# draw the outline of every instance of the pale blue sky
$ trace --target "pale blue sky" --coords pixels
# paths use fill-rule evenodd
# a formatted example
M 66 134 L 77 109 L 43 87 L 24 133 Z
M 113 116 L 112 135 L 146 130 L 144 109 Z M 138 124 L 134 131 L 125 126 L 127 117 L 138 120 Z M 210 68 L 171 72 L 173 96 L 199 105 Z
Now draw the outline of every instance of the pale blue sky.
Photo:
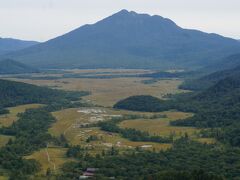
M 30 40 L 44 41 L 63 34 L 76 28 L 86 23 L 91 24 L 122 9 L 132 10 L 141 13 L 155 14 L 172 19 L 174 21 L 180 26 L 185 28 L 198 29 L 207 32 L 214 32 L 226 36 L 240 39 L 240 0 L 0 0 L 0 37 L 9 37 Z

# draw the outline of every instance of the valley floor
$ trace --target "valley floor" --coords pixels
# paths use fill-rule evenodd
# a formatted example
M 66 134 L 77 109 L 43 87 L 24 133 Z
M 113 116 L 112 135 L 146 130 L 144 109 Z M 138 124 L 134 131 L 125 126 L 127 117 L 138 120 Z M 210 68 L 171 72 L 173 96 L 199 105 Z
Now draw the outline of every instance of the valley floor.
M 171 135 L 176 139 L 187 134 L 193 139 L 205 143 L 214 143 L 214 139 L 200 138 L 198 136 L 199 129 L 188 127 L 174 127 L 169 124 L 172 120 L 184 119 L 193 115 L 191 113 L 187 113 L 172 111 L 157 113 L 151 113 L 135 112 L 112 109 L 113 105 L 120 100 L 133 95 L 150 95 L 162 98 L 169 94 L 186 92 L 177 88 L 184 81 L 180 79 L 164 79 L 150 83 L 146 83 L 147 78 L 125 77 L 124 76 L 141 73 L 149 73 L 149 71 L 141 70 L 69 70 L 73 77 L 79 75 L 83 76 L 87 74 L 94 77 L 88 78 L 59 78 L 65 74 L 33 74 L 23 78 L 14 76 L 5 78 L 42 86 L 48 86 L 53 88 L 76 91 L 88 91 L 92 93 L 88 96 L 84 97 L 84 101 L 94 106 L 83 108 L 76 108 L 66 109 L 52 113 L 57 121 L 53 124 L 49 130 L 50 134 L 56 137 L 64 135 L 71 145 L 79 145 L 87 150 L 92 155 L 101 154 L 103 150 L 106 151 L 114 147 L 118 149 L 120 153 L 133 150 L 139 148 L 156 151 L 165 150 L 171 147 L 171 144 L 147 142 L 135 142 L 124 138 L 119 134 L 102 131 L 99 127 L 86 126 L 91 125 L 101 121 L 105 121 L 109 120 L 113 117 L 121 117 L 125 115 L 136 115 L 144 117 L 138 119 L 122 121 L 119 125 L 122 128 L 133 128 L 141 131 L 148 132 L 152 135 L 170 136 Z M 42 149 L 24 158 L 27 159 L 36 159 L 42 164 L 42 170 L 40 174 L 45 174 L 49 167 L 55 173 L 65 162 L 74 160 L 66 157 L 66 153 L 67 149 L 54 146 L 50 144 L 48 148 Z M 17 120 L 17 114 L 26 110 L 24 109 L 39 107 L 39 105 L 26 105 L 24 106 L 18 106 L 10 109 L 10 115 L 0 117 L 0 125 L 8 126 Z M 0 146 L 5 144 L 8 141 L 9 137 L 0 136 Z M 110 76 L 116 74 L 122 76 L 118 78 L 98 78 L 103 75 Z M 155 115 L 166 115 L 162 118 L 150 119 L 149 117 Z M 87 139 L 93 135 L 98 139 L 88 142 Z

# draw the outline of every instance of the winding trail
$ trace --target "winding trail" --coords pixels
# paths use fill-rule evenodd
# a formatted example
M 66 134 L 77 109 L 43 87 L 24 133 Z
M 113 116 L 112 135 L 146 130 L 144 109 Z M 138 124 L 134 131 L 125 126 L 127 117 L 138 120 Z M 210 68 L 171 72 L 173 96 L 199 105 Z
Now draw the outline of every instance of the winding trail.
M 45 150 L 46 150 L 47 158 L 49 163 L 53 166 L 53 167 L 54 172 L 56 170 L 56 166 L 54 162 L 52 162 L 48 151 L 48 143 L 47 146 Z
M 63 133 L 65 135 L 68 130 L 72 128 L 74 124 L 71 124 L 68 128 L 67 127 Z

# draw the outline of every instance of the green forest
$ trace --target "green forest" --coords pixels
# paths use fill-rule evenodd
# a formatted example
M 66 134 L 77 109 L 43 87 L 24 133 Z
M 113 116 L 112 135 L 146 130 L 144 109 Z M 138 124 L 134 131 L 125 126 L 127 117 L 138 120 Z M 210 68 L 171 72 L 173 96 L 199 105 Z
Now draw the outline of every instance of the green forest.
M 33 175 L 41 169 L 40 164 L 35 160 L 29 160 L 22 158 L 27 155 L 28 155 L 41 148 L 46 147 L 49 142 L 53 143 L 57 145 L 64 143 L 61 139 L 57 139 L 48 133 L 48 129 L 53 122 L 55 122 L 55 119 L 50 112 L 65 108 L 78 107 L 85 105 L 79 102 L 82 96 L 89 94 L 86 92 L 70 92 L 50 89 L 27 84 L 4 80 L 0 80 L 1 86 L 0 85 L 1 106 L 2 108 L 31 103 L 40 103 L 46 105 L 37 109 L 30 109 L 25 112 L 17 115 L 20 118 L 9 127 L 4 127 L 0 128 L 0 134 L 16 137 L 14 139 L 10 139 L 8 143 L 4 147 L 0 148 L 0 174 L 8 173 L 11 179 L 29 179 L 29 175 Z M 8 110 L 2 109 L 2 113 L 8 113 Z

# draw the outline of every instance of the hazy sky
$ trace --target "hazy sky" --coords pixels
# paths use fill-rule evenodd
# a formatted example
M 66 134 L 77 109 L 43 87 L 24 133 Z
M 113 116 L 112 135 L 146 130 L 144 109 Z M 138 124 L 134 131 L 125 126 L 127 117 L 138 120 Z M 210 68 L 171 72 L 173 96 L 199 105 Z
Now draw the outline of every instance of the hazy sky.
M 91 24 L 122 9 L 132 10 L 140 13 L 157 14 L 171 19 L 183 28 L 193 28 L 208 32 L 214 32 L 226 36 L 240 39 L 240 0 L 0 0 L 0 37 L 9 37 L 30 40 L 44 41 L 63 34 L 76 28 L 86 23 Z

